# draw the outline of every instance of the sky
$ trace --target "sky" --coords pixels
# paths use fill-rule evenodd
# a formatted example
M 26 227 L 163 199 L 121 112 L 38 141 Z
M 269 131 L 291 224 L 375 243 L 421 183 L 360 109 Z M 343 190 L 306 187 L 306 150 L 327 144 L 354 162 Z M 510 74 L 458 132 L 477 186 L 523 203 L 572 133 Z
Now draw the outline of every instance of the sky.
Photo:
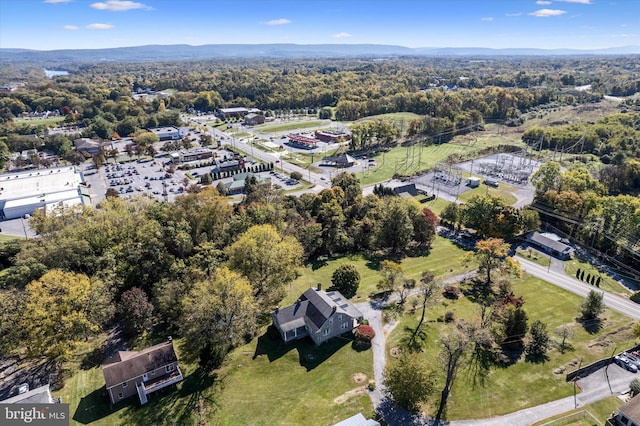
M 275 43 L 316 44 L 377 44 L 424 47 L 544 48 L 596 49 L 640 44 L 640 0 L 297 0 L 22 0 L 0 0 L 0 47 L 44 50 L 102 48 L 156 44 L 252 44 Z

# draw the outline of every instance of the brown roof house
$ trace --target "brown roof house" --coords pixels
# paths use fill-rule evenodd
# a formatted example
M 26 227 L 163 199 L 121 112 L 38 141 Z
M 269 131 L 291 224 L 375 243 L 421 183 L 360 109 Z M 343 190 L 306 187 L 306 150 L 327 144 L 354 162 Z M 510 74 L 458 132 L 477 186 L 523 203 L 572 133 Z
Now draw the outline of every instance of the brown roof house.
M 284 341 L 288 342 L 308 336 L 318 345 L 332 338 L 350 331 L 357 326 L 363 317 L 362 313 L 338 291 L 323 292 L 319 283 L 317 289 L 311 288 L 304 292 L 298 300 L 293 305 L 280 309 L 276 309 L 272 314 L 273 324 L 280 333 Z
M 147 395 L 161 389 L 184 380 L 178 365 L 178 361 L 171 338 L 166 342 L 152 346 L 141 351 L 120 351 L 103 364 L 102 368 L 108 394 L 112 404 L 137 394 L 141 404 L 145 404 L 147 400 Z
M 626 403 L 620 407 L 617 414 L 613 417 L 612 422 L 614 425 L 623 426 L 640 426 L 640 396 L 635 396 Z M 610 424 L 611 420 L 606 423 Z

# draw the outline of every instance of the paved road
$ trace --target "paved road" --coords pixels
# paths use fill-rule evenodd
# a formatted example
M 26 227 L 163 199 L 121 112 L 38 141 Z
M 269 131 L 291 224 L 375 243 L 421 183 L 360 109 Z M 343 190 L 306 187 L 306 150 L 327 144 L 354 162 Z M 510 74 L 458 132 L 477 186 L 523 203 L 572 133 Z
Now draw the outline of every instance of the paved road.
M 328 188 L 332 185 L 329 180 L 321 174 L 315 173 L 303 168 L 287 162 L 279 160 L 281 156 L 265 152 L 246 143 L 234 138 L 230 138 L 229 135 L 215 128 L 210 128 L 209 132 L 211 136 L 221 140 L 223 144 L 230 145 L 236 147 L 247 154 L 261 161 L 268 163 L 274 163 L 276 171 L 290 173 L 296 171 L 302 174 L 303 178 L 311 183 L 323 187 Z
M 585 298 L 591 290 L 601 291 L 604 295 L 603 301 L 607 307 L 637 320 L 640 320 L 640 305 L 633 302 L 618 295 L 602 291 L 593 286 L 587 284 L 566 275 L 553 269 L 543 266 L 520 257 L 516 259 L 521 263 L 523 270 L 528 273 Z

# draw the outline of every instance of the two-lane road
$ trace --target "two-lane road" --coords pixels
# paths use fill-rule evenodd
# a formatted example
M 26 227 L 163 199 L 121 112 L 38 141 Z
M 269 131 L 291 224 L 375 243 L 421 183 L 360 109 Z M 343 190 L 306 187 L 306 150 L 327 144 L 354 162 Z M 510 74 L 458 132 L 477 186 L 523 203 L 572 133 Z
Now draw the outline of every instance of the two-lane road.
M 520 257 L 516 257 L 522 266 L 523 271 L 549 282 L 580 296 L 585 297 L 592 290 L 600 291 L 604 293 L 603 299 L 605 306 L 637 320 L 640 320 L 640 305 L 633 302 L 618 295 L 602 291 L 595 287 L 589 285 L 562 273 L 552 270 L 547 270 L 548 268 Z

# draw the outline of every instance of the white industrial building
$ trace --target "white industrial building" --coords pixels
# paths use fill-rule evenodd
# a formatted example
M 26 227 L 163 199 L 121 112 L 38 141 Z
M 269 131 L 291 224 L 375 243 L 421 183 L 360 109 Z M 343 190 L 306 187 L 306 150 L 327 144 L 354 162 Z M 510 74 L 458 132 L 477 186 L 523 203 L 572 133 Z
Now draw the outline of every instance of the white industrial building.
M 27 214 L 32 214 L 35 210 L 43 208 L 48 212 L 60 205 L 69 206 L 81 204 L 86 200 L 81 189 L 84 183 L 83 175 L 72 166 L 66 166 L 47 169 L 31 170 L 25 172 L 0 174 L 0 214 L 3 219 L 13 219 L 23 217 Z

